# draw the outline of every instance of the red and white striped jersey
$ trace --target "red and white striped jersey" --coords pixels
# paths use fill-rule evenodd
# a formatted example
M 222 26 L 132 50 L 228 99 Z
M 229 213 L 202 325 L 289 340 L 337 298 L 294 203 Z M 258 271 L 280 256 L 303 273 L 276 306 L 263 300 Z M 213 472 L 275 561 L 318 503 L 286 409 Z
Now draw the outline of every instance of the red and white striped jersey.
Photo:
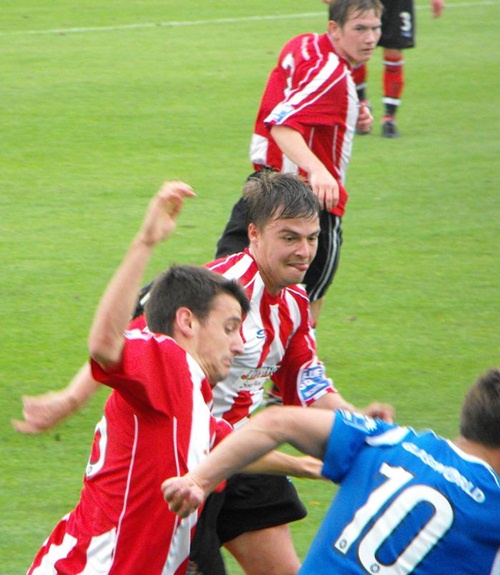
M 250 310 L 244 319 L 241 330 L 244 346 L 244 354 L 235 357 L 228 377 L 213 388 L 213 412 L 215 416 L 224 418 L 235 427 L 241 426 L 262 401 L 265 382 L 270 379 L 278 386 L 285 404 L 307 406 L 327 393 L 335 391 L 332 381 L 325 376 L 323 364 L 317 358 L 316 344 L 309 311 L 309 300 L 304 289 L 298 285 L 286 287 L 275 297 L 266 290 L 255 260 L 248 250 L 207 264 L 210 269 L 242 284 L 250 301 Z
M 132 329 L 126 333 L 122 364 L 119 370 L 107 373 L 92 360 L 93 378 L 115 389 L 105 405 L 104 415 L 96 428 L 92 449 L 85 475 L 80 501 L 76 508 L 58 524 L 37 555 L 29 571 L 29 575 L 96 573 L 103 575 L 160 575 L 184 573 L 187 565 L 192 530 L 197 520 L 197 512 L 182 520 L 169 510 L 162 496 L 161 483 L 168 477 L 182 475 L 195 466 L 210 450 L 216 438 L 220 439 L 232 429 L 225 421 L 215 419 L 210 412 L 212 397 L 211 387 L 199 365 L 172 338 L 152 334 L 146 329 Z
M 250 157 L 256 171 L 265 165 L 275 167 L 278 171 L 306 174 L 285 156 L 269 133 L 269 128 L 274 125 L 288 126 L 301 134 L 311 150 L 337 180 L 340 190 L 339 204 L 331 211 L 339 216 L 343 215 L 348 197 L 345 187 L 346 174 L 351 155 L 356 124 L 359 113 L 359 103 L 354 82 L 351 76 L 349 63 L 335 53 L 330 37 L 326 33 L 321 35 L 309 33 L 297 36 L 288 42 L 281 51 L 277 65 L 270 74 L 260 105 L 250 147 Z

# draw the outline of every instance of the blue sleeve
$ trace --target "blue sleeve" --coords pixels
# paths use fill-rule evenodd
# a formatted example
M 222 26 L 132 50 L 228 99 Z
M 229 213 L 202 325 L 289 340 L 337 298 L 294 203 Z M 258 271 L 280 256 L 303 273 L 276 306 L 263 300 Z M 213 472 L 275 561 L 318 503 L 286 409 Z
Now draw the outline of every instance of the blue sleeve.
M 335 413 L 335 421 L 327 445 L 325 453 L 322 474 L 336 483 L 340 483 L 350 468 L 353 461 L 361 450 L 367 445 L 367 441 L 374 437 L 385 433 L 390 430 L 397 428 L 395 425 L 357 413 L 337 409 Z

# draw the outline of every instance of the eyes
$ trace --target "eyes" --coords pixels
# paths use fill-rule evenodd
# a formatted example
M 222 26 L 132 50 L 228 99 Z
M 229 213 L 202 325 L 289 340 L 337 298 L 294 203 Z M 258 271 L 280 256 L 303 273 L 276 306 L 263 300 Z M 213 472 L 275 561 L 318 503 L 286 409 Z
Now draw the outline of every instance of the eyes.
M 287 234 L 282 236 L 282 238 L 285 242 L 286 243 L 290 245 L 302 241 L 302 238 L 299 236 L 291 234 Z M 317 243 L 319 234 L 318 232 L 307 237 L 306 239 L 309 244 L 313 244 Z
M 381 25 L 374 26 L 372 27 L 360 25 L 358 25 L 354 27 L 355 31 L 362 35 L 365 35 L 370 32 L 374 32 L 375 34 L 379 34 L 381 30 Z
M 225 324 L 224 330 L 226 334 L 227 335 L 231 335 L 239 331 L 241 325 L 241 321 L 237 321 L 231 320 L 231 321 Z

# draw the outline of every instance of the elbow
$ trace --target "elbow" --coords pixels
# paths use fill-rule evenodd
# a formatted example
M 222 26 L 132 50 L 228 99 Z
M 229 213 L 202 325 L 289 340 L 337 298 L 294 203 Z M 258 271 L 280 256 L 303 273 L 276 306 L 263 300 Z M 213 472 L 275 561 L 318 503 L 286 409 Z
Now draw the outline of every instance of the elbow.
M 109 370 L 109 368 L 116 365 L 120 362 L 122 349 L 123 345 L 117 346 L 116 342 L 109 338 L 96 336 L 91 334 L 88 341 L 88 347 L 90 356 L 105 370 Z
M 277 446 L 287 442 L 290 428 L 293 424 L 294 417 L 299 410 L 303 409 L 299 407 L 288 407 L 270 406 L 257 415 L 262 427 L 273 441 L 273 443 Z

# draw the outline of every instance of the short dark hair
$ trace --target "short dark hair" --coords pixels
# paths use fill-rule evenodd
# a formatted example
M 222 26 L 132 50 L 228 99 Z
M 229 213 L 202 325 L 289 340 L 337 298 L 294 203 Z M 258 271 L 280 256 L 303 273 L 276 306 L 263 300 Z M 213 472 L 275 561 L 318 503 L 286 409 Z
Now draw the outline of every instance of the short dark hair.
M 345 25 L 351 14 L 359 12 L 362 13 L 371 10 L 373 10 L 381 15 L 383 11 L 383 6 L 380 0 L 331 0 L 329 4 L 329 20 L 335 21 L 341 28 Z
M 480 377 L 467 393 L 463 404 L 460 421 L 460 434 L 467 439 L 491 448 L 500 448 L 500 369 L 495 368 L 490 370 Z
M 243 188 L 243 197 L 245 202 L 247 217 L 247 224 L 252 223 L 261 229 L 270 219 L 308 218 L 319 217 L 320 207 L 317 199 L 310 186 L 300 175 L 278 172 L 267 169 L 252 174 L 248 179 Z
M 154 332 L 172 336 L 177 310 L 181 307 L 187 307 L 202 322 L 206 319 L 212 308 L 214 298 L 220 294 L 227 294 L 235 298 L 240 305 L 243 315 L 249 311 L 249 301 L 241 285 L 234 281 L 203 267 L 186 265 L 173 265 L 155 279 L 145 309 L 147 324 L 150 330 Z

